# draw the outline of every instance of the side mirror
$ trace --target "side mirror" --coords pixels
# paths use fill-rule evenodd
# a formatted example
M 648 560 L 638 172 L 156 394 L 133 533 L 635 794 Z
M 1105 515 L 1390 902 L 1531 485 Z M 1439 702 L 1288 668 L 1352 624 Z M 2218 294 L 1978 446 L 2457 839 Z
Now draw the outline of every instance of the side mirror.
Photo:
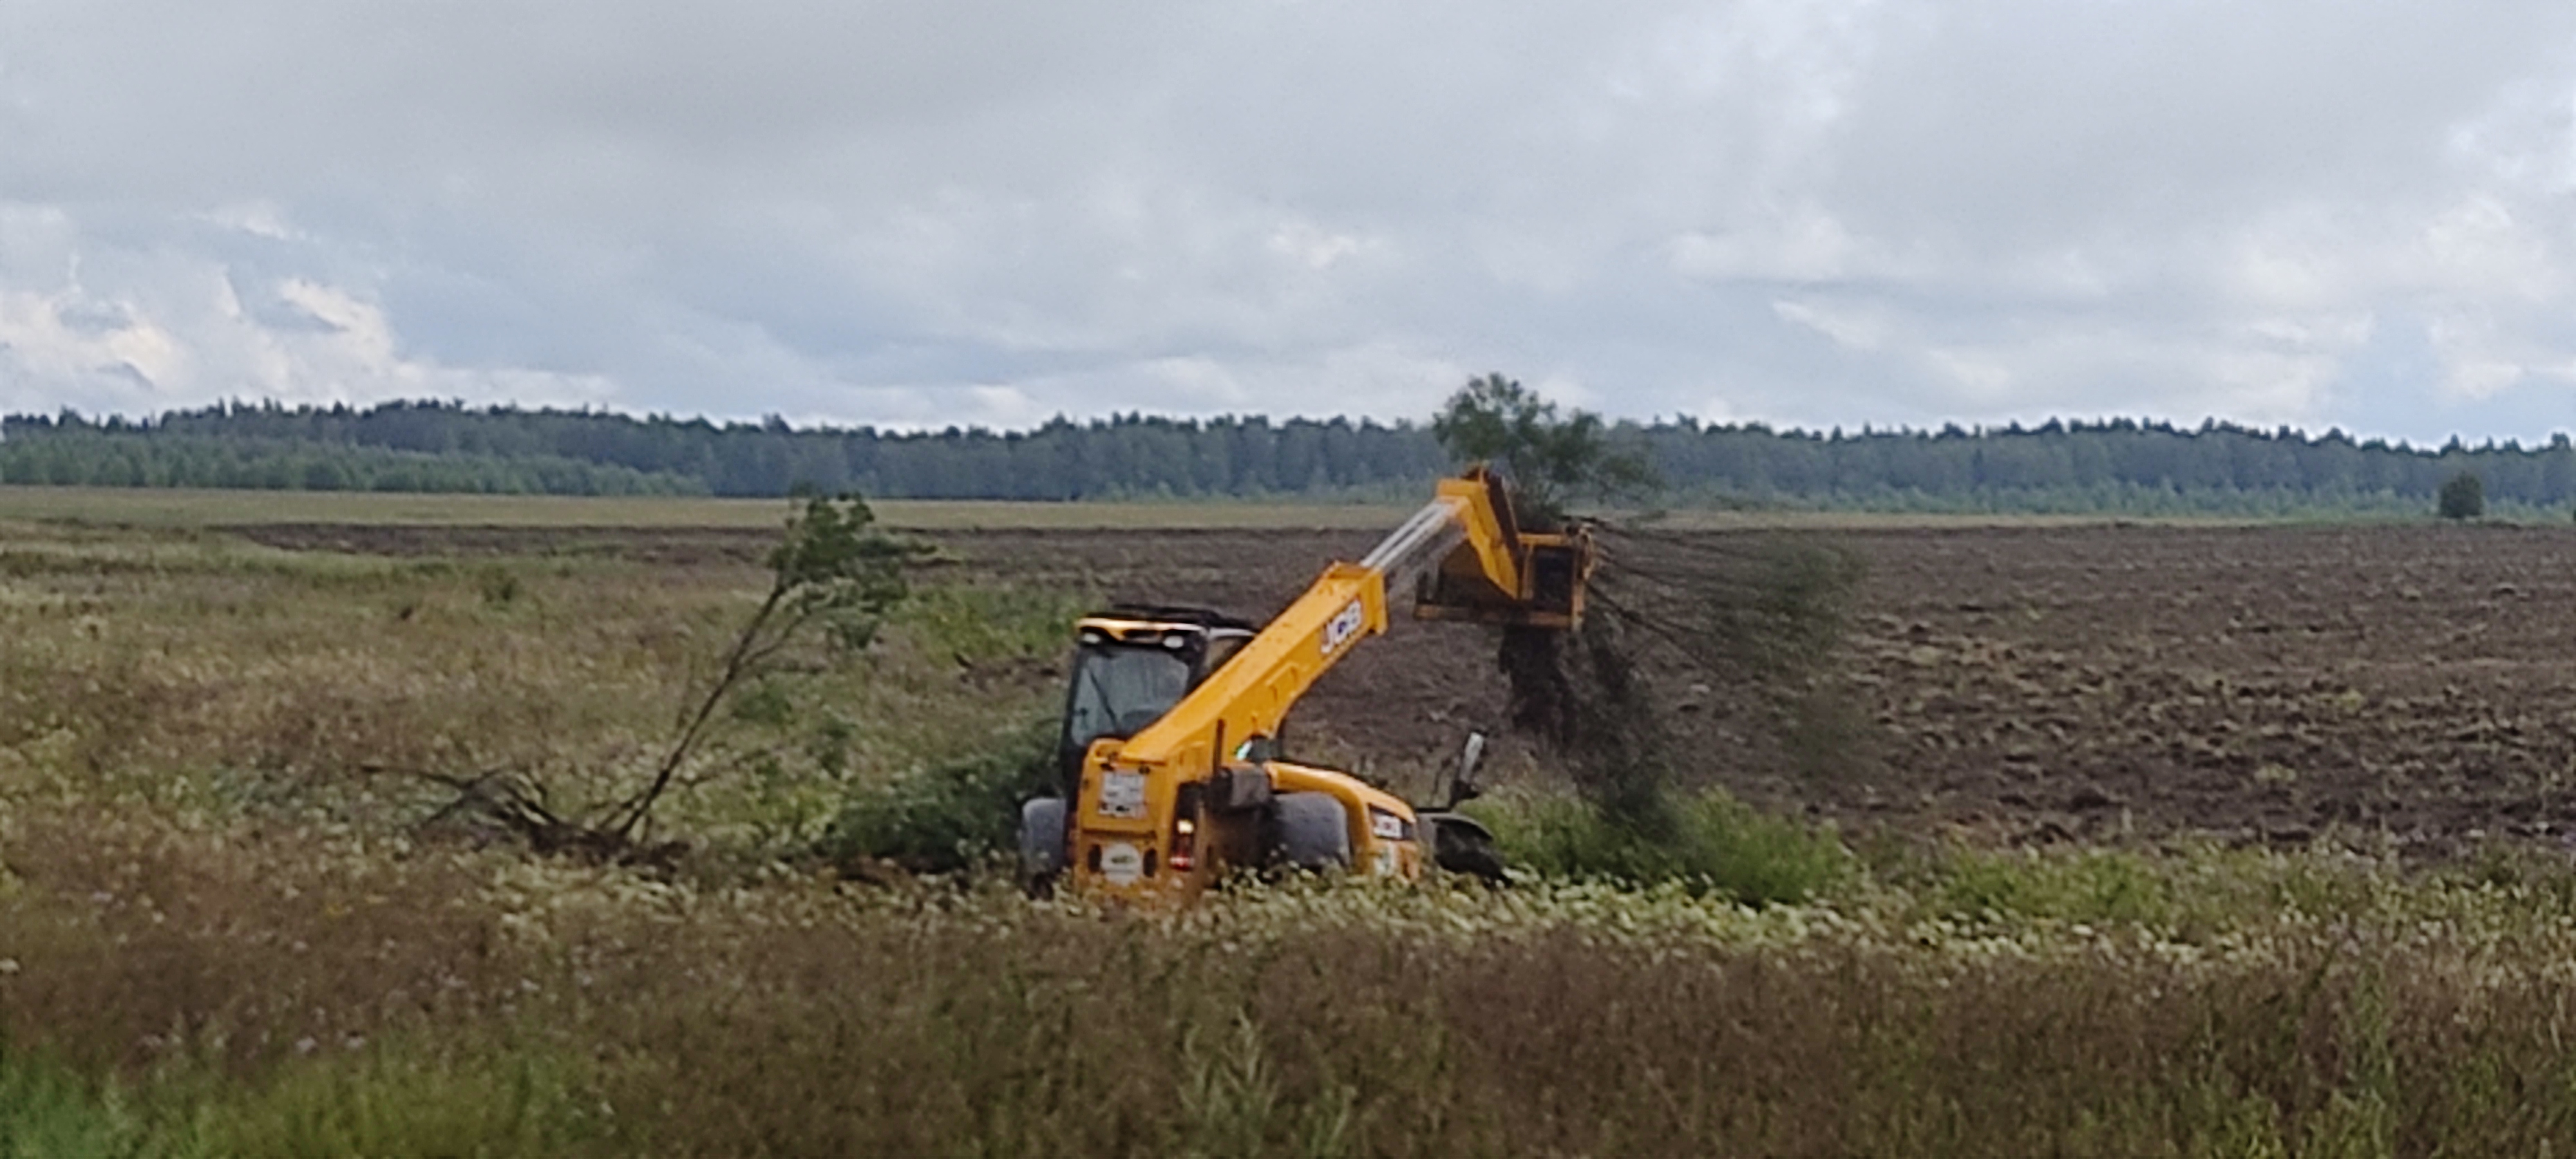
M 1481 795 L 1481 789 L 1474 779 L 1487 743 L 1485 735 L 1479 731 L 1471 731 L 1463 747 L 1458 768 L 1451 783 L 1448 807 L 1453 808 L 1460 803 Z

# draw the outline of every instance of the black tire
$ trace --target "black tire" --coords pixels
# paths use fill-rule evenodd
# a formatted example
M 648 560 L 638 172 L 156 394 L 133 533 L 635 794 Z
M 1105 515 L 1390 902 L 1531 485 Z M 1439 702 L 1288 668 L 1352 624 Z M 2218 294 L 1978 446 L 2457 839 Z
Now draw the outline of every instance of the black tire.
M 1473 819 L 1455 814 L 1433 813 L 1420 816 L 1422 828 L 1428 831 L 1434 864 L 1446 871 L 1474 876 L 1492 885 L 1504 885 L 1508 880 L 1504 863 L 1490 831 Z
M 1018 837 L 1022 882 L 1033 892 L 1044 893 L 1068 865 L 1066 803 L 1062 798 L 1042 797 L 1023 803 Z
M 1344 868 L 1351 864 L 1352 852 L 1347 811 L 1340 801 L 1324 793 L 1304 792 L 1277 795 L 1271 803 L 1271 832 L 1274 863 L 1284 867 L 1319 871 Z

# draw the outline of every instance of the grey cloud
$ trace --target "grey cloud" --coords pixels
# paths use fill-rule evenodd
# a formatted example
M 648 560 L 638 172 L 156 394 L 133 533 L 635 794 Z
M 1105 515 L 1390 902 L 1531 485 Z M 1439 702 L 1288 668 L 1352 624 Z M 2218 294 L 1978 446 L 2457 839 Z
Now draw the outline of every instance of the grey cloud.
M 19 0 L 0 17 L 0 297 L 17 368 L 88 365 L 53 326 L 156 327 L 181 348 L 152 398 L 186 402 L 262 387 L 308 394 L 525 391 L 659 410 L 947 425 L 1133 409 L 1421 415 L 1464 373 L 1504 369 L 1623 415 L 1698 413 L 1828 425 L 2133 413 L 2358 424 L 2436 438 L 2449 423 L 2537 420 L 2575 367 L 2576 225 L 2563 210 L 2576 181 L 2576 10 L 2549 3 L 2162 2 L 1747 0 L 1733 4 L 1219 0 L 1087 4 L 413 0 Z M 85 405 L 142 397 L 68 370 L 30 396 Z M 2501 395 L 2455 400 L 2440 385 L 2476 368 L 2519 368 Z
M 76 300 L 65 304 L 55 315 L 67 329 L 80 334 L 104 334 L 123 329 L 132 324 L 133 318 L 131 311 L 119 304 Z

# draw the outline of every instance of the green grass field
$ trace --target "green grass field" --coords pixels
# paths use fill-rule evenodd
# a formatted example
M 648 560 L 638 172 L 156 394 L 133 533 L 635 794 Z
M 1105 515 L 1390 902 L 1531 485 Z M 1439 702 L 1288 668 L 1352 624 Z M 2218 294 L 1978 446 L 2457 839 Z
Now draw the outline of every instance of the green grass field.
M 1915 834 L 1857 839 L 1717 808 L 1699 823 L 1746 880 L 1799 880 L 1795 903 L 1749 906 L 1727 889 L 1528 879 L 1509 889 L 1246 882 L 1190 914 L 1161 918 L 1021 899 L 1000 872 L 923 881 L 815 851 L 847 803 L 919 770 L 1012 744 L 1057 703 L 1062 625 L 1083 592 L 924 587 L 864 650 L 815 639 L 729 704 L 649 836 L 680 845 L 652 869 L 545 856 L 453 809 L 456 783 L 502 776 L 565 815 L 595 815 L 648 775 L 768 578 L 752 565 L 668 568 L 614 556 L 399 557 L 277 550 L 186 528 L 285 521 L 768 527 L 784 504 L 11 490 L 0 503 L 0 1156 L 1454 1156 L 2567 1156 L 2576 1113 L 2576 867 L 2541 850 L 2431 867 L 2352 847 L 1985 850 Z M 1136 525 L 1137 514 L 1275 520 L 1293 509 L 1116 506 L 1045 512 Z M 910 526 L 970 526 L 992 508 L 943 504 L 887 513 Z M 1498 821 L 1545 829 L 1550 805 L 1503 801 Z

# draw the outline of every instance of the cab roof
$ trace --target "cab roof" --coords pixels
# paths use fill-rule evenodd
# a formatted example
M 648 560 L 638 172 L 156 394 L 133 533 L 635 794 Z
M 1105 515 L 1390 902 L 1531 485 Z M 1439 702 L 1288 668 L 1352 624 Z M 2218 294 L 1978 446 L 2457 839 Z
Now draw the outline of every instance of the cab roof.
M 1077 629 L 1086 633 L 1098 633 L 1123 642 L 1133 639 L 1154 640 L 1173 633 L 1219 638 L 1253 635 L 1258 628 L 1250 622 L 1207 609 L 1139 604 L 1117 604 L 1107 610 L 1082 617 L 1077 623 Z

